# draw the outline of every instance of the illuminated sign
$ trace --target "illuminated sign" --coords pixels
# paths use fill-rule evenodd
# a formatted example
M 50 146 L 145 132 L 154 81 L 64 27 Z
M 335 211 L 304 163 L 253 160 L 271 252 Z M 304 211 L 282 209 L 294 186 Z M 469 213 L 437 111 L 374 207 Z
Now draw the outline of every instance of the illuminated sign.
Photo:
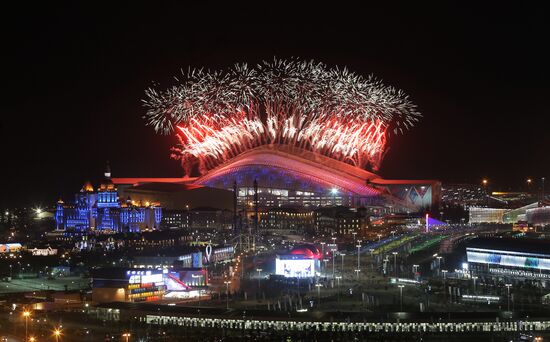
M 137 271 L 127 271 L 126 274 L 128 278 L 128 282 L 131 284 L 145 284 L 150 283 L 163 285 L 163 274 L 157 272 L 156 270 L 154 274 L 151 270 Z
M 18 252 L 21 250 L 22 246 L 20 243 L 8 243 L 6 244 L 0 244 L 0 253 Z
M 276 261 L 276 274 L 281 275 L 285 277 L 291 277 L 304 278 L 313 277 L 315 274 L 315 259 L 290 259 L 286 260 L 277 258 Z
M 489 273 L 497 274 L 498 275 L 502 275 L 513 276 L 531 278 L 539 278 L 550 279 L 550 274 L 547 273 L 533 272 L 526 270 L 505 269 L 501 268 L 490 268 Z

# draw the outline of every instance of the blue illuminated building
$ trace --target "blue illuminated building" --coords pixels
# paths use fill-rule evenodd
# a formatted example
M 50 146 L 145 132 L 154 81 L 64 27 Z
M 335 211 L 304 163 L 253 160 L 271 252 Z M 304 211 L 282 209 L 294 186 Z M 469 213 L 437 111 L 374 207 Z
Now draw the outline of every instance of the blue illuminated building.
M 117 189 L 111 180 L 109 170 L 106 171 L 104 180 L 96 192 L 90 183 L 86 183 L 76 196 L 74 204 L 66 204 L 62 200 L 58 201 L 55 216 L 57 230 L 73 231 L 79 233 L 99 232 L 106 233 L 129 232 L 136 232 L 159 229 L 162 216 L 162 209 L 158 203 L 143 203 L 133 201 L 129 198 L 121 200 L 118 195 Z

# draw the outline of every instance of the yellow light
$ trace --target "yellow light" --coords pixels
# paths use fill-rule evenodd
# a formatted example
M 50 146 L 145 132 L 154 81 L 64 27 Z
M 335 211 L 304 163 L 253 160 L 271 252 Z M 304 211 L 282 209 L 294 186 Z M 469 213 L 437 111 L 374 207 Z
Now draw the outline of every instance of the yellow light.
M 24 311 L 23 314 L 24 317 L 29 317 L 30 316 L 30 312 L 28 311 Z
M 59 329 L 55 329 L 57 330 L 54 330 L 54 335 L 56 336 L 60 336 L 61 335 L 61 331 Z
M 488 181 L 487 179 L 483 179 L 482 181 L 483 185 L 487 185 Z
M 31 336 L 29 339 L 30 342 L 34 342 L 35 340 L 35 338 Z

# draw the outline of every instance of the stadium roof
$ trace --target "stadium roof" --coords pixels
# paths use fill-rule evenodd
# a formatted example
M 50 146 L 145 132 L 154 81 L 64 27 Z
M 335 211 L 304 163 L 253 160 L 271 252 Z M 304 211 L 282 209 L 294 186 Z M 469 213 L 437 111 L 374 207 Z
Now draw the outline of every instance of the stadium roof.
M 193 181 L 197 178 L 192 177 L 172 178 L 154 178 L 137 177 L 133 178 L 110 178 L 114 184 L 127 184 L 136 185 L 146 183 L 188 183 Z
M 182 183 L 160 182 L 151 182 L 149 183 L 144 183 L 135 185 L 127 189 L 128 190 L 148 191 L 155 192 L 177 192 L 196 189 L 204 187 L 200 185 L 186 184 Z

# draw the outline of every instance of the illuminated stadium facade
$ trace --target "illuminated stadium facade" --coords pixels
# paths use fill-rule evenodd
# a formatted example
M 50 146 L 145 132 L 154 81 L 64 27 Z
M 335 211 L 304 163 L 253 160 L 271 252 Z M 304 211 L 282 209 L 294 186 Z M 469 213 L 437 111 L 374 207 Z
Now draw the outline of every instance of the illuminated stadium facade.
M 280 145 L 266 145 L 248 151 L 196 178 L 173 178 L 161 179 L 136 178 L 130 179 L 114 178 L 113 182 L 121 184 L 126 183 L 138 184 L 159 182 L 182 183 L 233 191 L 235 184 L 237 188 L 237 200 L 240 208 L 254 206 L 254 180 L 258 185 L 258 205 L 263 208 L 281 207 L 285 206 L 318 207 L 340 205 L 352 207 L 375 206 L 391 212 L 415 212 L 437 208 L 440 195 L 441 182 L 431 180 L 386 180 L 373 173 L 331 158 L 295 147 Z
M 276 207 L 292 205 L 308 207 L 339 205 L 354 207 L 369 206 L 391 207 L 398 211 L 416 211 L 433 207 L 439 198 L 440 183 L 436 181 L 390 181 L 382 179 L 375 174 L 331 158 L 294 147 L 279 145 L 271 145 L 253 149 L 214 169 L 196 179 L 193 183 L 216 188 L 232 189 L 235 182 L 237 186 L 239 205 L 245 205 L 254 202 L 254 180 L 258 185 L 258 202 L 261 207 Z

